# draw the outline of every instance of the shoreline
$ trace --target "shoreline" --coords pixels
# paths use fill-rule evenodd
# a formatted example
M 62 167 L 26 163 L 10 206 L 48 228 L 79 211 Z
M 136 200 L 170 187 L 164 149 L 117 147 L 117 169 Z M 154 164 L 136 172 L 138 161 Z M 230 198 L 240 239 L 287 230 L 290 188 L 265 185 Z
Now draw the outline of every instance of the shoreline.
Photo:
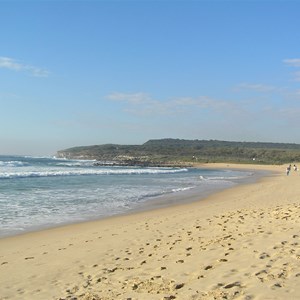
M 236 170 L 244 172 L 245 171 L 253 172 L 254 174 L 248 177 L 232 180 L 232 186 L 223 186 L 213 187 L 204 191 L 200 191 L 201 195 L 197 189 L 198 188 L 186 191 L 182 191 L 178 193 L 174 193 L 169 195 L 164 195 L 153 198 L 152 201 L 142 203 L 142 204 L 123 213 L 114 216 L 116 217 L 124 215 L 129 215 L 147 211 L 158 210 L 162 208 L 168 208 L 173 206 L 177 206 L 195 203 L 202 201 L 208 197 L 226 190 L 235 188 L 239 186 L 251 184 L 257 182 L 263 178 L 271 176 L 277 173 L 273 171 L 269 170 L 246 169 L 237 167 Z M 210 164 L 208 165 L 200 165 L 194 166 L 194 168 L 213 169 L 222 170 L 229 169 L 234 169 L 236 168 L 226 167 L 223 165 L 219 167 L 214 164 Z
M 97 299 L 152 299 L 221 299 L 225 297 L 229 299 L 295 299 L 300 297 L 299 285 L 300 279 L 299 217 L 300 203 L 298 196 L 300 192 L 299 177 L 298 172 L 285 177 L 285 166 L 262 166 L 277 174 L 262 178 L 258 182 L 241 185 L 212 194 L 200 201 L 126 215 L 116 216 L 101 220 L 81 223 L 0 239 L 0 299 L 80 299 L 84 300 Z M 246 169 L 243 165 L 235 165 L 236 168 Z M 214 164 L 206 167 L 221 167 Z
M 155 210 L 168 207 L 187 204 L 200 201 L 213 194 L 218 193 L 224 190 L 233 188 L 239 185 L 249 184 L 257 181 L 261 178 L 270 175 L 272 171 L 256 168 L 246 169 L 247 165 L 239 165 L 240 167 L 235 167 L 235 165 L 230 166 L 227 164 L 219 163 L 221 164 L 195 164 L 190 168 L 213 169 L 221 170 L 230 169 L 236 169 L 239 171 L 250 171 L 255 173 L 244 178 L 230 180 L 233 186 L 214 186 L 204 190 L 197 188 L 185 191 L 175 192 L 171 194 L 167 194 L 154 197 L 149 201 L 142 202 L 131 208 L 125 211 L 109 215 L 98 216 L 90 217 L 89 219 L 81 220 L 68 221 L 56 224 L 48 224 L 33 226 L 31 226 L 27 229 L 23 231 L 12 231 L 8 233 L 0 235 L 0 240 L 7 238 L 24 235 L 31 233 L 63 227 L 78 224 L 82 224 L 88 222 L 94 222 L 107 219 L 114 218 L 121 216 L 134 214 L 142 212 Z

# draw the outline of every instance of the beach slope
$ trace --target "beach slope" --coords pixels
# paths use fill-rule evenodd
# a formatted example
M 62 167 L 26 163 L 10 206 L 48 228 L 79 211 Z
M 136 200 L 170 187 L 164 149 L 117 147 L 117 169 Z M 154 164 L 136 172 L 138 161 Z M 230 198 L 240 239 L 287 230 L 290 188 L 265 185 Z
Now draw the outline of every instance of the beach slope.
M 253 184 L 241 185 L 218 193 L 198 202 L 170 207 L 97 221 L 78 224 L 7 238 L 0 239 L 0 299 L 31 299 L 73 299 L 96 300 L 129 299 L 133 300 L 178 299 L 300 299 L 300 173 L 292 172 L 289 177 L 285 175 L 285 167 L 267 167 L 276 173 Z M 224 167 L 246 167 L 224 165 Z

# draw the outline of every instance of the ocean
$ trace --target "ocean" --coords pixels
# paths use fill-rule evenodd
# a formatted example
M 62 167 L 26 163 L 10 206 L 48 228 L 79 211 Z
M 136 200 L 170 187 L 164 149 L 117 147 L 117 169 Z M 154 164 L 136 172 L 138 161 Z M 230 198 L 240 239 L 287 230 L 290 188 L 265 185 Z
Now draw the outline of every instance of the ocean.
M 200 169 L 196 168 L 144 167 L 95 166 L 95 161 L 89 160 L 79 160 L 57 159 L 53 157 L 0 156 L 0 237 L 10 236 L 30 231 L 59 226 L 66 224 L 98 219 L 114 215 L 126 213 L 146 207 L 169 205 L 174 202 L 179 203 L 184 199 L 191 197 L 198 199 L 214 191 L 227 188 L 253 177 L 253 173 L 249 171 Z

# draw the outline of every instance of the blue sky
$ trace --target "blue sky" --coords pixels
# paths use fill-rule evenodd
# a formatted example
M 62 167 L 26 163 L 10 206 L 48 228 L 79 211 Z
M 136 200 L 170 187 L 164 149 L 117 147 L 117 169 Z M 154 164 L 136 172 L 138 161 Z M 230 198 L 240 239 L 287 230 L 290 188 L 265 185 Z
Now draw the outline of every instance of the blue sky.
M 299 16 L 300 2 L 296 1 L 149 1 L 145 0 L 127 1 L 4 1 L 0 2 L 0 154 L 52 155 L 58 150 L 74 146 L 111 143 L 128 144 L 140 144 L 155 138 L 212 139 L 235 141 L 255 141 L 300 143 L 300 20 Z

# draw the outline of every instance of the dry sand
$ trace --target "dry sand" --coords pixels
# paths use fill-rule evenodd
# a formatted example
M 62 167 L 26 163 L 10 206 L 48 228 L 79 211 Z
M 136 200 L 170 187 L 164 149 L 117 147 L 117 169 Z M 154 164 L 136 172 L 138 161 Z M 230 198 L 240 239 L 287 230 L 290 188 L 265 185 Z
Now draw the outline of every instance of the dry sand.
M 0 240 L 0 299 L 26 300 L 71 299 L 130 299 L 134 300 L 177 299 L 300 299 L 300 177 L 298 172 L 292 172 L 290 176 L 285 176 L 285 167 L 266 167 L 262 168 L 280 172 L 253 184 L 243 185 L 218 193 L 198 202 L 98 221 L 67 226 Z M 248 166 L 225 165 L 216 167 L 244 168 Z

